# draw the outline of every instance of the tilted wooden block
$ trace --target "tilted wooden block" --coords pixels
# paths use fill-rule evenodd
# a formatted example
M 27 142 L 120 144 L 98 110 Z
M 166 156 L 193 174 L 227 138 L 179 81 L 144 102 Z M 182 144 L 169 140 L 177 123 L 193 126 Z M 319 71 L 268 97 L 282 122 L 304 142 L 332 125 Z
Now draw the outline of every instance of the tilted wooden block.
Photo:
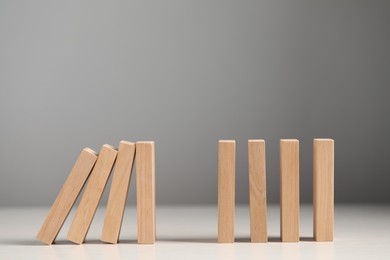
M 76 162 L 67 178 L 51 208 L 46 218 L 37 235 L 37 238 L 44 243 L 49 245 L 53 243 L 57 236 L 71 209 L 75 202 L 89 175 L 97 159 L 97 153 L 88 148 L 84 148 L 80 154 Z
M 234 243 L 234 232 L 235 210 L 235 140 L 220 140 L 218 144 L 218 243 Z
M 281 238 L 282 242 L 299 242 L 299 224 L 300 220 L 299 201 L 299 141 L 292 139 L 282 139 L 280 143 L 280 214 Z
M 315 241 L 333 241 L 334 233 L 334 140 L 330 139 L 314 139 L 313 146 L 313 201 L 314 217 L 313 221 L 314 227 L 314 237 Z
M 268 242 L 267 229 L 267 210 L 266 187 L 266 167 L 265 144 L 265 140 L 248 140 L 248 162 L 249 178 L 250 220 L 250 232 L 251 242 Z
M 110 145 L 104 144 L 101 149 L 94 168 L 89 179 L 88 183 L 81 200 L 68 233 L 67 239 L 75 243 L 80 244 L 84 242 L 87 233 L 96 211 L 99 202 L 105 187 L 115 161 L 117 154 L 117 150 Z
M 156 230 L 155 195 L 155 153 L 154 142 L 136 142 L 136 178 L 137 200 L 137 209 L 138 243 L 141 244 L 155 244 Z
M 128 191 L 132 174 L 135 151 L 135 144 L 127 141 L 121 141 L 119 146 L 117 158 L 116 160 L 114 173 L 107 205 L 101 240 L 108 243 L 117 243 L 119 236 L 122 223 Z

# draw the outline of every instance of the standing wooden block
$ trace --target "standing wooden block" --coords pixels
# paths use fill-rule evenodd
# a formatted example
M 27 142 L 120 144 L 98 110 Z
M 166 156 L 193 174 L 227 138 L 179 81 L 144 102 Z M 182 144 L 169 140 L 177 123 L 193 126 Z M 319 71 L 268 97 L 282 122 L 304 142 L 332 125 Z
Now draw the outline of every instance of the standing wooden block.
M 49 245 L 53 243 L 76 200 L 88 177 L 97 159 L 97 153 L 88 148 L 84 148 L 80 154 L 68 177 L 67 178 L 51 208 L 47 217 L 46 218 L 37 235 L 37 239 L 41 240 L 44 243 Z
M 235 200 L 235 140 L 220 140 L 218 146 L 218 243 L 234 243 Z
M 280 204 L 281 238 L 282 242 L 299 242 L 299 224 L 300 220 L 299 201 L 299 141 L 292 139 L 282 139 L 280 142 Z
M 119 146 L 117 158 L 111 186 L 110 193 L 107 205 L 101 240 L 108 243 L 117 243 L 121 227 L 129 187 L 132 173 L 135 151 L 135 144 L 127 141 L 121 141 Z
M 84 242 L 87 233 L 94 216 L 111 171 L 117 155 L 117 150 L 110 145 L 104 144 L 101 149 L 95 166 L 92 172 L 76 213 L 67 236 L 67 239 L 75 243 L 80 244 Z
M 248 140 L 248 164 L 249 176 L 250 210 L 250 230 L 251 242 L 268 242 L 267 231 L 267 210 L 266 187 L 266 167 L 265 144 L 265 140 Z
M 136 142 L 136 176 L 137 198 L 138 238 L 138 244 L 151 244 L 155 243 L 156 231 L 155 199 L 155 155 L 154 142 Z
M 314 221 L 313 219 L 314 227 L 314 239 L 317 241 L 333 241 L 334 233 L 334 140 L 330 139 L 314 139 L 313 148 L 313 197 Z

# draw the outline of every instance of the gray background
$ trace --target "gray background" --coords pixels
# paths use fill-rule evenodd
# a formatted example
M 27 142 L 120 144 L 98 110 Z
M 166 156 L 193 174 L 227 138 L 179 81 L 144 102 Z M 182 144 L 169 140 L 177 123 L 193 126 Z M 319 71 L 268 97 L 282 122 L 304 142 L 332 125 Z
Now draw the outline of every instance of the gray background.
M 267 188 L 269 202 L 279 202 L 279 138 L 299 138 L 301 148 L 301 202 L 312 202 L 312 137 L 326 137 L 335 138 L 335 196 L 338 203 L 390 203 L 389 189 L 390 173 L 389 145 L 390 39 L 390 1 L 344 1 L 286 1 L 208 1 L 29 1 L 1 0 L 0 5 L 0 206 L 51 205 L 81 149 L 86 146 L 98 151 L 103 143 L 115 145 L 121 140 L 155 140 L 156 147 L 157 203 L 162 204 L 217 203 L 217 139 L 237 139 L 236 202 L 248 203 L 247 140 L 251 138 L 265 138 L 267 147 Z M 135 204 L 135 182 L 133 177 L 128 203 Z

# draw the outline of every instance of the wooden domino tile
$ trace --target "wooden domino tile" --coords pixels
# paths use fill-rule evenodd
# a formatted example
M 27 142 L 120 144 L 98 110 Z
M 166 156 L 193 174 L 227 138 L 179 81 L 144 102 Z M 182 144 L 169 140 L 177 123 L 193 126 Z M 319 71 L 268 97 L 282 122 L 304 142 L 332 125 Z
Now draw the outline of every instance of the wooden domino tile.
M 299 198 L 299 141 L 294 139 L 282 139 L 280 142 L 280 224 L 281 238 L 282 242 L 299 242 L 299 228 L 300 216 L 299 205 L 300 207 Z
M 313 146 L 313 204 L 314 216 L 313 223 L 314 237 L 315 241 L 333 241 L 334 231 L 334 140 L 330 139 L 314 139 Z
M 119 146 L 117 158 L 116 160 L 114 173 L 107 205 L 101 240 L 108 243 L 117 243 L 119 238 L 126 201 L 131 178 L 135 153 L 135 144 L 127 141 L 121 141 Z
M 234 232 L 235 210 L 235 153 L 236 145 L 234 140 L 220 140 L 218 144 L 218 243 L 234 243 Z
M 102 146 L 97 160 L 79 205 L 68 233 L 67 235 L 67 239 L 77 244 L 80 244 L 84 242 L 85 238 L 96 211 L 99 202 L 105 187 L 113 166 L 117 155 L 117 150 L 108 144 Z
M 136 178 L 137 200 L 137 216 L 138 238 L 138 244 L 151 244 L 155 243 L 156 231 L 156 217 L 155 212 L 156 202 L 155 185 L 155 153 L 154 142 L 136 142 Z
M 44 243 L 49 245 L 53 243 L 57 236 L 70 211 L 73 206 L 91 171 L 95 164 L 97 157 L 97 153 L 88 148 L 84 148 L 81 152 L 77 160 L 72 169 L 55 200 L 47 216 L 36 237 L 36 238 Z
M 250 223 L 250 232 L 251 242 L 268 242 L 267 229 L 267 210 L 266 187 L 266 167 L 265 144 L 265 140 L 248 140 L 248 165 L 249 179 L 249 183 Z

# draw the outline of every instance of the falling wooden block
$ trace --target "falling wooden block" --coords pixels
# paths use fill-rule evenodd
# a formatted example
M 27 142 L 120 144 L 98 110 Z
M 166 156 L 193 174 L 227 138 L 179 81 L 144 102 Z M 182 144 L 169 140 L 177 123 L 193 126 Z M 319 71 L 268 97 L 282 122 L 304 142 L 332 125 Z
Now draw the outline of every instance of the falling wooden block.
M 234 232 L 235 210 L 235 140 L 220 140 L 218 146 L 218 243 L 234 243 Z
M 121 141 L 119 146 L 117 158 L 116 160 L 114 173 L 107 205 L 101 240 L 108 243 L 117 243 L 119 236 L 123 218 L 124 211 L 133 168 L 134 157 L 135 153 L 135 144 L 127 141 Z
M 155 153 L 154 142 L 136 142 L 136 178 L 137 200 L 137 211 L 138 233 L 138 244 L 151 244 L 155 243 L 156 231 L 155 199 Z
M 280 220 L 281 238 L 282 242 L 299 242 L 299 224 L 300 220 L 299 201 L 299 141 L 292 139 L 282 139 L 280 142 L 280 214 Z
M 268 242 L 267 231 L 267 210 L 266 187 L 266 167 L 265 144 L 264 140 L 248 140 L 248 162 L 249 178 L 250 220 L 250 232 L 251 242 Z
M 69 231 L 67 235 L 67 239 L 75 243 L 80 244 L 84 242 L 87 233 L 96 211 L 99 202 L 105 187 L 115 161 L 117 154 L 117 150 L 110 145 L 104 144 L 101 149 L 97 160 L 94 169 L 93 169 L 86 188 L 80 202 Z
M 313 201 L 314 217 L 313 221 L 314 227 L 314 237 L 315 241 L 333 241 L 334 233 L 334 140 L 330 139 L 314 139 L 313 146 Z
M 88 148 L 84 148 L 80 154 L 70 173 L 61 189 L 37 235 L 37 238 L 44 243 L 49 245 L 53 243 L 57 236 L 71 209 L 75 202 L 89 175 L 97 159 L 97 153 Z

